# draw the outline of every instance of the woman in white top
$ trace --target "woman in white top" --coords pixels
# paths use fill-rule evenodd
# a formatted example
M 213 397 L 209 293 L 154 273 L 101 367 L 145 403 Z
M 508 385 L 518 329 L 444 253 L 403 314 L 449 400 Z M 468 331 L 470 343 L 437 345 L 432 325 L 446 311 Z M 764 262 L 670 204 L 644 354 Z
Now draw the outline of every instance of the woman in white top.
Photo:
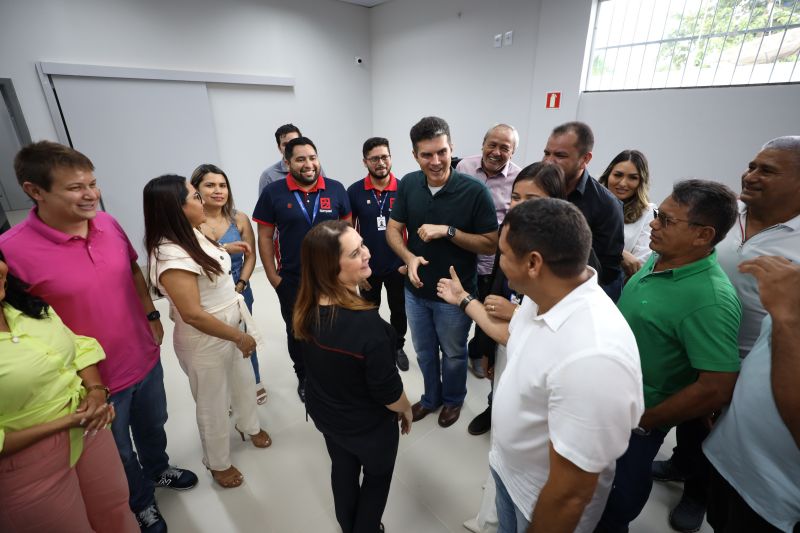
M 649 184 L 649 169 L 646 157 L 637 150 L 623 150 L 612 160 L 598 181 L 609 189 L 623 204 L 625 242 L 621 265 L 628 278 L 637 272 L 648 258 L 652 252 L 649 246 L 650 240 L 650 223 L 655 205 L 649 202 L 648 194 Z
M 251 366 L 247 359 L 255 350 L 259 338 L 241 295 L 236 292 L 231 275 L 231 258 L 222 246 L 204 236 L 197 228 L 205 219 L 201 196 L 183 176 L 165 175 L 150 181 L 144 188 L 145 243 L 149 259 L 150 282 L 170 301 L 170 316 L 175 322 L 173 341 L 176 354 L 182 368 L 189 378 L 191 390 L 196 403 L 196 414 L 204 455 L 203 461 L 218 484 L 225 488 L 240 486 L 244 476 L 230 463 L 228 409 L 230 400 L 234 412 L 236 427 L 244 441 L 245 432 L 256 447 L 265 448 L 271 444 L 270 436 L 260 426 L 253 397 L 255 393 L 255 381 Z

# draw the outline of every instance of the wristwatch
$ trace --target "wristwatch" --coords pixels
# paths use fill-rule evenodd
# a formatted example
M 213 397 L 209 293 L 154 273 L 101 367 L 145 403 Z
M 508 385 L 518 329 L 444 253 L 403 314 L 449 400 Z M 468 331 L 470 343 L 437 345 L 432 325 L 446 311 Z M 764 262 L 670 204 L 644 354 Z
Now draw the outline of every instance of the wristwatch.
M 239 284 L 243 284 L 243 286 L 242 291 L 246 290 L 249 286 L 249 281 L 247 280 L 241 279 L 236 283 L 237 287 Z
M 159 320 L 160 318 L 160 313 L 158 310 L 154 310 L 146 315 L 148 321 L 152 321 Z
M 453 239 L 455 236 L 456 232 L 456 228 L 453 226 L 448 226 L 447 233 L 447 239 Z
M 475 299 L 475 297 L 470 294 L 469 294 L 460 302 L 459 307 L 460 309 L 465 312 L 466 308 L 469 303 Z
M 650 430 L 647 430 L 640 426 L 638 426 L 632 430 L 633 433 L 640 436 L 647 436 L 650 434 Z

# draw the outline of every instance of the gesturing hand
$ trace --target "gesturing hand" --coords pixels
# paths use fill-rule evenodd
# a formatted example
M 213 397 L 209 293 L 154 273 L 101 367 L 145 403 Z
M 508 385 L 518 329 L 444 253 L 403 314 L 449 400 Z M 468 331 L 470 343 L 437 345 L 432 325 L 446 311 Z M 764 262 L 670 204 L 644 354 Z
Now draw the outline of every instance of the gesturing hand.
M 450 266 L 449 270 L 451 278 L 441 278 L 437 284 L 437 296 L 449 304 L 458 305 L 469 294 L 464 290 L 459 278 L 453 266 Z
M 775 320 L 791 318 L 798 318 L 800 314 L 800 293 L 798 289 L 800 285 L 800 267 L 783 257 L 771 256 L 761 256 L 742 262 L 738 267 L 741 272 L 753 275 L 758 283 L 760 298 L 764 307 Z
M 419 277 L 418 272 L 419 267 L 427 265 L 430 263 L 423 257 L 419 256 L 415 256 L 409 260 L 407 264 L 408 271 L 408 275 L 411 282 L 414 287 L 419 288 L 423 286 L 423 284 Z

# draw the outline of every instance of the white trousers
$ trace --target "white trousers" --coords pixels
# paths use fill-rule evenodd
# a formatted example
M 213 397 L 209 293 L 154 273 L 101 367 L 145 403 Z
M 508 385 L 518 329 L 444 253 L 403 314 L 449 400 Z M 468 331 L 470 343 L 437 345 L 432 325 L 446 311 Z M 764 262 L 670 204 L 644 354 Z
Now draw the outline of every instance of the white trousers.
M 484 488 L 481 504 L 477 517 L 477 523 L 480 533 L 496 533 L 498 528 L 498 520 L 495 501 L 496 493 L 496 486 L 491 472 L 489 472 Z M 498 383 L 501 376 L 506 367 L 507 361 L 505 346 L 498 344 L 496 350 L 494 372 L 494 384 Z
M 233 342 L 209 336 L 186 324 L 177 316 L 173 344 L 181 367 L 188 377 L 192 394 L 196 403 L 196 417 L 204 455 L 203 462 L 211 470 L 225 470 L 231 466 L 230 451 L 229 402 L 233 409 L 236 427 L 246 435 L 256 434 L 261 430 L 256 410 L 255 380 L 251 364 Z M 243 323 L 239 304 L 234 304 L 212 314 L 225 323 L 235 327 L 242 327 Z

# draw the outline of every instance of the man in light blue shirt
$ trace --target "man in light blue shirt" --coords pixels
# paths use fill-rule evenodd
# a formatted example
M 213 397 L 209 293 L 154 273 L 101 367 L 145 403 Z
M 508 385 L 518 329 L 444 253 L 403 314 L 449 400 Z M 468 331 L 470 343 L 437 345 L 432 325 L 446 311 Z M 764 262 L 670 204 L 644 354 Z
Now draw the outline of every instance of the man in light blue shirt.
M 800 387 L 796 386 L 800 378 L 800 290 L 800 266 L 782 257 L 761 256 L 741 263 L 739 271 L 755 276 L 763 305 L 769 315 L 763 321 L 760 335 L 742 366 L 731 404 L 719 420 L 702 447 L 713 467 L 710 499 L 708 505 L 708 521 L 716 533 L 773 532 L 800 532 Z

